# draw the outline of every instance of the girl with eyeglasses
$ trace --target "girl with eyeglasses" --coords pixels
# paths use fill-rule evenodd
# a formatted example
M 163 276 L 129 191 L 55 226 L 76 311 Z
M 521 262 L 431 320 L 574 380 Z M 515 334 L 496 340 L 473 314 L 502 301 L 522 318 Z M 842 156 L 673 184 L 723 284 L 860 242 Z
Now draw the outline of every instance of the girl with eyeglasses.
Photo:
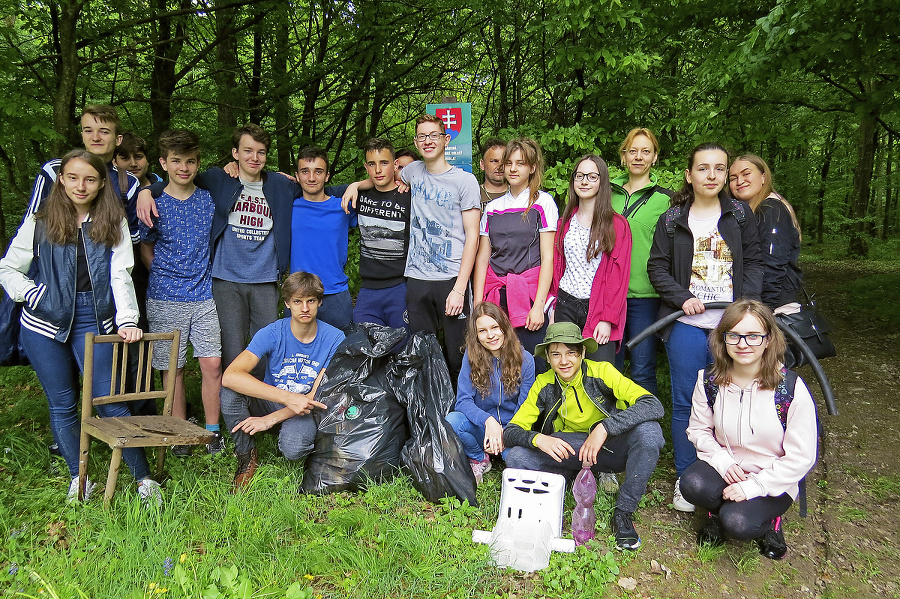
M 518 337 L 525 349 L 531 352 L 543 339 L 548 321 L 544 313 L 553 275 L 553 238 L 558 224 L 558 209 L 553 198 L 540 189 L 543 180 L 544 162 L 540 146 L 532 138 L 518 138 L 507 143 L 503 158 L 505 178 L 509 184 L 508 193 L 487 203 L 480 224 L 480 238 L 473 278 L 474 300 L 493 302 L 506 311 Z
M 680 309 L 685 314 L 662 332 L 670 367 L 672 402 L 671 432 L 675 457 L 676 474 L 679 479 L 688 466 L 696 460 L 696 452 L 686 435 L 696 374 L 712 361 L 708 341 L 709 334 L 719 323 L 723 310 L 706 310 L 703 302 L 730 302 L 743 297 L 760 299 L 762 271 L 756 222 L 752 212 L 745 204 L 730 197 L 726 191 L 728 155 L 723 147 L 714 143 L 705 143 L 694 148 L 689 156 L 684 187 L 672 197 L 672 207 L 660 217 L 656 227 L 647 267 L 650 280 L 662 300 L 659 317 L 664 317 Z M 683 498 L 677 479 L 672 504 L 677 511 L 694 512 L 694 506 Z
M 627 309 L 624 334 L 624 341 L 633 338 L 656 320 L 660 304 L 660 300 L 647 275 L 647 264 L 654 230 L 658 219 L 668 208 L 673 192 L 658 185 L 658 176 L 650 170 L 656 164 L 659 154 L 659 143 L 653 132 L 645 128 L 634 128 L 627 135 L 620 147 L 621 164 L 627 172 L 611 180 L 613 209 L 627 219 L 631 230 L 632 240 L 631 266 L 626 305 Z M 651 335 L 630 351 L 631 377 L 635 382 L 654 394 L 658 394 L 658 386 L 656 378 L 657 338 Z M 624 368 L 625 351 L 622 347 L 616 356 L 616 365 L 620 371 Z
M 787 551 L 780 520 L 799 493 L 798 484 L 814 465 L 817 455 L 817 430 L 815 404 L 803 380 L 783 368 L 785 341 L 770 309 L 759 301 L 742 299 L 728 306 L 710 338 L 710 346 L 714 359 L 711 369 L 701 372 L 694 387 L 692 407 L 687 436 L 696 448 L 698 459 L 682 475 L 681 488 L 686 500 L 708 510 L 708 519 L 698 534 L 698 542 L 719 545 L 729 538 L 741 541 L 756 540 L 762 554 L 769 559 L 780 559 Z
M 622 341 L 626 316 L 626 299 L 631 266 L 632 238 L 627 220 L 612 209 L 608 167 L 601 157 L 587 154 L 579 160 L 570 179 L 567 202 L 554 243 L 554 264 L 551 294 L 556 296 L 554 322 L 575 322 L 583 331 L 583 337 L 595 339 L 599 348 L 587 356 L 590 360 L 614 362 L 617 345 Z

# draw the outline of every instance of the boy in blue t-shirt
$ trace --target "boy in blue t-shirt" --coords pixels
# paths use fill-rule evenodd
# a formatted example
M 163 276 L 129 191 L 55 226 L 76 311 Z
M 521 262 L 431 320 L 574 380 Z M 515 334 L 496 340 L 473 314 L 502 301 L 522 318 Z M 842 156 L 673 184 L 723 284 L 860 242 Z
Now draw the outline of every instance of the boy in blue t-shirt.
M 324 296 L 318 318 L 346 332 L 352 322 L 352 304 L 347 277 L 344 271 L 348 257 L 349 229 L 358 226 L 355 212 L 345 213 L 341 206 L 342 198 L 326 194 L 325 187 L 330 175 L 327 152 L 319 148 L 307 147 L 300 151 L 297 164 L 297 179 L 302 189 L 302 196 L 294 199 L 291 220 L 291 247 L 290 272 L 306 271 L 315 274 L 321 279 L 324 289 Z
M 300 271 L 287 276 L 282 286 L 281 295 L 290 316 L 264 327 L 254 336 L 249 345 L 226 369 L 223 379 L 224 386 L 247 398 L 243 406 L 243 417 L 231 431 L 239 466 L 234 481 L 234 489 L 239 490 L 249 484 L 258 466 L 258 455 L 252 436 L 280 424 L 279 448 L 288 460 L 301 460 L 313 450 L 317 427 L 312 412 L 315 408 L 325 409 L 326 405 L 314 400 L 325 369 L 344 337 L 340 330 L 318 319 L 317 315 L 324 293 L 322 282 L 316 275 Z M 263 382 L 254 377 L 252 371 L 262 359 L 267 363 Z
M 171 130 L 163 133 L 159 138 L 160 164 L 170 179 L 157 203 L 158 214 L 153 229 L 140 222 L 141 244 L 141 257 L 150 272 L 147 296 L 147 314 L 151 332 L 181 331 L 176 378 L 173 415 L 186 419 L 186 402 L 183 376 L 188 340 L 194 346 L 194 356 L 198 358 L 202 377 L 201 393 L 207 430 L 215 433 L 214 439 L 207 447 L 208 453 L 221 453 L 225 446 L 219 430 L 221 377 L 220 327 L 212 292 L 210 264 L 210 237 L 215 203 L 208 192 L 193 185 L 199 162 L 199 138 L 195 133 L 185 130 Z M 167 342 L 159 342 L 152 357 L 152 367 L 165 372 L 173 366 L 169 362 L 169 348 Z M 189 455 L 190 447 L 176 446 L 173 450 L 178 455 Z

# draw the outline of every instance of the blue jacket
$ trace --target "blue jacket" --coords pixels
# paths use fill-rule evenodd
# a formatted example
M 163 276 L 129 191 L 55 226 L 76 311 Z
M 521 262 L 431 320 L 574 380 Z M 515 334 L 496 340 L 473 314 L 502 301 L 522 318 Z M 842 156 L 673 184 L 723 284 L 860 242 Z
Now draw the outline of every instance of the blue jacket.
M 482 425 L 492 416 L 502 425 L 507 425 L 520 406 L 526 399 L 535 379 L 535 368 L 533 355 L 523 348 L 522 353 L 521 384 L 514 394 L 504 393 L 500 379 L 500 364 L 497 358 L 492 358 L 491 387 L 490 394 L 486 397 L 482 396 L 472 383 L 471 376 L 471 367 L 467 352 L 465 353 L 458 381 L 457 401 L 455 409 L 463 414 L 472 423 Z
M 21 325 L 43 336 L 66 343 L 70 333 L 75 311 L 76 276 L 76 244 L 55 245 L 46 238 L 45 225 L 33 216 L 26 217 L 0 264 L 0 283 L 14 301 L 24 302 Z M 82 235 L 89 274 L 91 280 L 98 328 L 102 335 L 114 332 L 114 318 L 119 327 L 137 326 L 138 312 L 134 289 L 130 275 L 133 264 L 133 253 L 126 218 L 121 223 L 122 238 L 116 247 L 95 244 L 89 236 L 91 221 L 82 224 Z M 36 262 L 36 272 L 31 267 Z
M 783 305 L 798 301 L 803 275 L 799 265 L 799 259 L 801 247 L 799 230 L 795 227 L 790 213 L 784 203 L 776 197 L 768 197 L 759 204 L 755 213 L 757 218 L 761 253 L 763 264 L 762 301 L 773 310 Z

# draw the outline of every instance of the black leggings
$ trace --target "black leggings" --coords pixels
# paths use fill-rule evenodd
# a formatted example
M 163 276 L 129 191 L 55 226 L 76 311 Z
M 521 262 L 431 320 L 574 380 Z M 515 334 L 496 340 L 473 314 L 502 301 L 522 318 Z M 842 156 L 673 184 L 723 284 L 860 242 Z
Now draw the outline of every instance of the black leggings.
M 558 294 L 554 318 L 555 322 L 571 322 L 584 329 L 587 321 L 589 300 L 577 298 L 560 289 Z M 616 344 L 613 340 L 604 344 L 599 346 L 596 351 L 585 355 L 584 357 L 594 361 L 615 362 Z
M 697 460 L 685 470 L 680 479 L 680 489 L 685 499 L 695 505 L 702 507 L 719 516 L 726 536 L 741 541 L 753 540 L 763 536 L 770 527 L 772 520 L 786 512 L 792 503 L 792 499 L 787 493 L 776 497 L 768 496 L 760 497 L 738 502 L 724 500 L 722 494 L 728 484 L 711 465 L 701 460 Z

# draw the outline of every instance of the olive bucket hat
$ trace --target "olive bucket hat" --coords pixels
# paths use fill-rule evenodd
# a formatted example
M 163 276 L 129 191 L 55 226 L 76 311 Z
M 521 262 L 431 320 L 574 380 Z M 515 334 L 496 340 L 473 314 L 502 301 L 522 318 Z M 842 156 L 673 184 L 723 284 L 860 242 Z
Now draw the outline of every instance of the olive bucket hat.
M 584 338 L 580 328 L 576 324 L 568 322 L 560 322 L 549 325 L 542 343 L 536 345 L 534 355 L 546 359 L 546 351 L 550 344 L 554 343 L 575 344 L 582 344 L 586 353 L 592 353 L 598 349 L 598 344 L 594 338 Z

